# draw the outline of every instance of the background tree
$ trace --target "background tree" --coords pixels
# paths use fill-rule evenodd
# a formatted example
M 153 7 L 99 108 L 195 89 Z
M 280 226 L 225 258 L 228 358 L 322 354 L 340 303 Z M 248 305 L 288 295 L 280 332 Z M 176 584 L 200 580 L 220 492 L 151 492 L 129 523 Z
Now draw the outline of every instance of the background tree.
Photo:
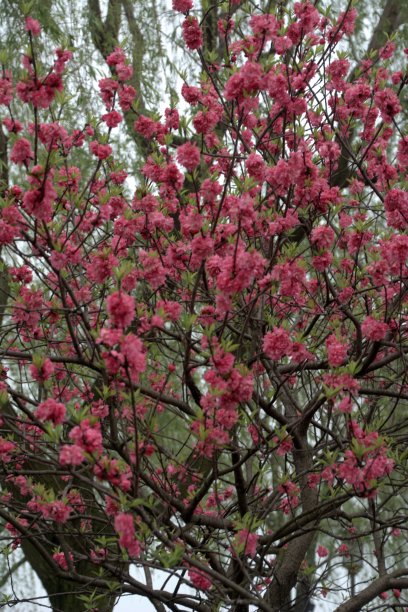
M 126 3 L 110 3 L 105 17 L 96 3 L 89 6 L 93 42 L 106 58 L 113 78 L 101 81 L 104 117 L 64 129 L 60 118 L 70 119 L 72 89 L 63 94 L 60 80 L 70 55 L 61 51 L 50 69 L 50 49 L 40 43 L 37 21 L 26 21 L 28 49 L 17 89 L 20 101 L 12 102 L 8 74 L 4 65 L 1 100 L 6 110 L 1 238 L 5 265 L 2 306 L 4 359 L 2 463 L 5 483 L 0 514 L 44 583 L 54 609 L 110 609 L 121 592 L 144 594 L 160 609 L 229 609 L 302 610 L 322 591 L 338 589 L 338 568 L 344 558 L 354 580 L 342 609 L 360 609 L 386 589 L 406 587 L 405 549 L 394 542 L 405 523 L 405 340 L 406 248 L 405 143 L 400 122 L 406 75 L 390 69 L 394 45 L 379 43 L 382 25 L 375 29 L 371 43 L 372 62 L 355 67 L 337 52 L 341 35 L 352 35 L 353 10 L 325 22 L 311 4 L 279 5 L 275 14 L 256 12 L 244 2 L 205 6 L 202 30 L 192 14 L 182 17 L 185 43 L 204 69 L 197 89 L 184 85 L 183 98 L 191 107 L 190 124 L 170 106 L 161 122 L 148 112 L 140 78 L 113 44 L 127 24 L 132 40 L 131 60 L 141 67 L 139 31 Z M 123 169 L 108 143 L 122 117 L 143 159 L 141 184 L 130 198 Z M 154 590 L 149 572 L 156 567 L 179 577 L 180 588 Z M 394 29 L 403 19 L 388 2 L 381 16 L 385 28 Z M 146 583 L 131 578 L 129 560 L 145 567 Z M 15 118 L 33 120 L 22 135 Z M 197 595 L 182 594 L 182 583 L 195 586 Z M 189 0 L 173 3 L 187 14 Z M 365 590 L 356 583 L 374 579 Z

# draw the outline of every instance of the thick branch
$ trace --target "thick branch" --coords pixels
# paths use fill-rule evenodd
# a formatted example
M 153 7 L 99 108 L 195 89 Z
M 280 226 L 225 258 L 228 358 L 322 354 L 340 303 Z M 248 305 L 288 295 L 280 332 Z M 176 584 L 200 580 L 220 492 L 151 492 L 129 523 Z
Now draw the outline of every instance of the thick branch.
M 367 604 L 380 594 L 385 591 L 392 588 L 402 589 L 403 588 L 408 588 L 408 569 L 402 569 L 376 579 L 367 587 L 348 601 L 336 608 L 335 612 L 359 612 L 363 606 Z

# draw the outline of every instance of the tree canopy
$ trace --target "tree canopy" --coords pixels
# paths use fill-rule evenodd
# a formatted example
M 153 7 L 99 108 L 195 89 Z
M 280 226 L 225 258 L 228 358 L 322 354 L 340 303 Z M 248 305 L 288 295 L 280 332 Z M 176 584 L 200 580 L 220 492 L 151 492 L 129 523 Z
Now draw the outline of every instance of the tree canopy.
M 18 50 L 10 28 L 3 30 L 9 49 L 0 51 L 1 184 L 0 189 L 0 321 L 1 327 L 0 514 L 6 555 L 19 546 L 45 587 L 53 610 L 110 612 L 122 594 L 142 594 L 159 610 L 301 612 L 332 602 L 338 612 L 401 608 L 407 603 L 407 403 L 408 136 L 406 126 L 407 50 L 394 34 L 405 27 L 404 9 L 393 0 L 383 3 L 363 54 L 355 51 L 366 25 L 351 2 L 336 11 L 317 2 L 201 2 L 174 0 L 166 23 L 159 20 L 160 4 L 109 0 L 105 13 L 97 0 L 89 0 L 86 10 L 89 25 L 74 38 L 63 33 L 57 14 L 65 4 L 8 2 L 4 14 L 19 33 Z M 80 66 L 76 57 L 87 40 L 105 61 L 98 67 L 90 52 Z M 156 78 L 159 64 L 168 66 L 167 81 Z

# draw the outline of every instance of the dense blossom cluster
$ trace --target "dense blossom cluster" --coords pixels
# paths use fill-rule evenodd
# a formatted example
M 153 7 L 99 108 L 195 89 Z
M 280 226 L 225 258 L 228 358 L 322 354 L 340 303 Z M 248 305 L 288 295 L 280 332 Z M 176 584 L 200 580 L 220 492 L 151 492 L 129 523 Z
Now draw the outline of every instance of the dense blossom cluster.
M 69 128 L 56 121 L 57 93 L 63 93 L 63 74 L 72 52 L 58 48 L 53 66 L 43 67 L 39 57 L 25 54 L 20 80 L 4 67 L 0 80 L 0 113 L 10 143 L 9 156 L 16 182 L 1 187 L 0 248 L 9 279 L 8 302 L 0 305 L 4 328 L 2 340 L 0 469 L 5 486 L 0 495 L 0 514 L 15 545 L 25 544 L 21 536 L 39 541 L 50 566 L 77 578 L 87 572 L 91 589 L 98 567 L 109 591 L 111 580 L 121 580 L 120 592 L 137 592 L 159 602 L 174 601 L 195 610 L 198 604 L 232 608 L 240 598 L 260 610 L 288 609 L 292 587 L 314 572 L 305 564 L 312 549 L 330 579 L 329 560 L 355 554 L 369 529 L 383 534 L 382 551 L 391 537 L 389 526 L 402 525 L 407 516 L 397 503 L 394 517 L 377 520 L 375 508 L 404 486 L 407 385 L 404 374 L 407 340 L 408 195 L 406 189 L 408 138 L 396 130 L 407 73 L 391 68 L 394 46 L 390 42 L 349 81 L 350 62 L 337 47 L 343 36 L 352 33 L 356 16 L 353 8 L 331 19 L 309 1 L 295 2 L 287 17 L 253 11 L 243 29 L 236 29 L 231 10 L 218 25 L 229 60 L 222 65 L 206 63 L 203 31 L 191 0 L 173 0 L 173 9 L 181 14 L 184 44 L 199 57 L 206 69 L 198 84 L 184 83 L 181 91 L 190 121 L 180 121 L 181 109 L 167 107 L 161 120 L 138 112 L 130 62 L 119 46 L 106 59 L 112 75 L 98 82 L 103 109 L 99 122 Z M 130 194 L 126 171 L 110 137 L 131 110 L 134 133 L 148 141 L 148 156 L 140 165 L 142 178 Z M 156 591 L 132 578 L 127 568 L 130 561 L 150 567 L 169 569 L 197 592 L 191 599 Z M 25 27 L 33 49 L 40 30 L 39 22 L 28 16 Z M 329 592 L 324 572 L 316 575 L 310 593 Z M 35 112 L 35 123 L 19 122 L 19 113 Z M 78 152 L 88 156 L 88 167 L 78 167 Z

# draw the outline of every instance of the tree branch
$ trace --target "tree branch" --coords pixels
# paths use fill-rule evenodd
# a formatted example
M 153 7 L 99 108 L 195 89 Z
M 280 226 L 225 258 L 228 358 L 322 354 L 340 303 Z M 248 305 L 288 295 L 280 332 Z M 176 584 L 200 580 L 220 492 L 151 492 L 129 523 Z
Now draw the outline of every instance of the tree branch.
M 385 591 L 391 588 L 398 588 L 396 589 L 408 588 L 408 569 L 400 569 L 390 574 L 380 577 L 375 580 L 367 587 L 348 601 L 336 608 L 335 612 L 359 612 L 363 606 L 367 604 L 380 594 Z

